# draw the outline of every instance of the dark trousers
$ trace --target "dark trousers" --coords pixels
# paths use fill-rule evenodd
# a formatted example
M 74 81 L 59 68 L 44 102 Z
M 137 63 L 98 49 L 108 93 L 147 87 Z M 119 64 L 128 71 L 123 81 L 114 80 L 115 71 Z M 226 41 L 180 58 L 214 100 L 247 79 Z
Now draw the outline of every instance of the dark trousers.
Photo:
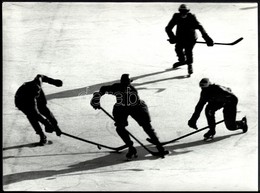
M 34 130 L 35 130 L 36 134 L 41 135 L 43 135 L 43 132 L 41 127 L 39 123 L 38 116 L 38 112 L 34 109 L 36 108 L 31 108 L 27 107 L 29 108 L 19 108 L 19 110 L 20 110 L 25 114 L 27 118 Z
M 192 64 L 193 62 L 193 49 L 195 45 L 196 41 L 197 40 L 192 40 L 194 41 L 186 42 L 177 42 L 175 46 L 175 51 L 177 55 L 178 59 L 181 62 L 185 62 L 185 60 L 187 64 Z
M 128 124 L 128 123 L 127 119 L 129 115 L 141 126 L 146 133 L 155 143 L 159 143 L 159 141 L 156 133 L 152 127 L 151 122 L 150 116 L 149 114 L 147 105 L 143 102 L 141 104 L 130 106 L 124 107 L 126 106 L 117 106 L 115 105 L 113 110 L 113 114 L 115 121 L 116 130 L 118 134 L 125 143 L 128 146 L 132 146 L 133 144 L 128 133 L 125 128 Z
M 53 126 L 57 126 L 57 121 L 52 113 L 48 108 L 46 105 L 39 105 L 38 108 L 38 113 L 37 110 L 34 106 L 32 107 L 29 106 L 25 107 L 18 107 L 27 117 L 27 118 L 35 131 L 37 135 L 43 135 L 43 132 L 41 127 L 39 123 L 39 119 L 38 117 L 39 111 L 41 115 L 42 115 L 50 121 Z
M 206 106 L 205 111 L 206 116 L 210 130 L 215 130 L 215 122 L 216 124 L 215 117 L 215 112 L 221 108 L 223 107 L 223 111 L 224 121 L 227 129 L 230 130 L 236 130 L 238 129 L 237 124 L 238 126 L 238 121 L 236 121 L 237 105 L 238 101 L 237 97 L 233 96 L 230 100 L 231 101 L 227 102 L 223 105 L 222 105 L 211 103 Z

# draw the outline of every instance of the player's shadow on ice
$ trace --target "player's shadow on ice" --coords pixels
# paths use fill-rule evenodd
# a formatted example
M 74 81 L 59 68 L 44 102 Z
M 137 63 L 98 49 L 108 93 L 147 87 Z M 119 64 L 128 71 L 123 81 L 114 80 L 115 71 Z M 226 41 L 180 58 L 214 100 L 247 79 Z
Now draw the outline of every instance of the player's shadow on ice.
M 92 173 L 91 170 L 96 169 L 104 168 L 107 167 L 121 164 L 125 164 L 127 162 L 125 156 L 128 150 L 124 150 L 119 153 L 111 152 L 107 155 L 96 158 L 89 160 L 70 165 L 65 169 L 57 170 L 50 170 L 28 171 L 19 173 L 15 173 L 6 175 L 3 176 L 3 185 L 8 185 L 14 183 L 30 180 L 34 180 L 43 178 L 47 178 L 50 180 L 55 179 L 56 177 L 67 175 L 76 175 L 72 173 L 79 172 L 81 173 L 77 174 L 78 175 L 83 175 L 87 173 Z M 148 153 L 141 147 L 136 147 L 139 155 L 137 159 L 134 160 L 138 161 L 145 160 L 162 159 L 157 157 L 152 156 L 148 156 Z M 75 155 L 73 154 L 75 153 L 71 154 L 71 160 L 75 160 Z M 63 156 L 58 154 L 56 155 L 40 155 L 43 156 Z M 29 156 L 25 156 L 28 162 L 29 162 Z M 90 154 L 85 152 L 86 156 L 86 160 L 87 158 L 87 154 Z M 66 154 L 67 157 L 70 154 Z M 31 157 L 36 157 L 35 155 Z M 21 155 L 20 158 L 22 158 Z
M 173 150 L 173 151 L 177 149 L 182 149 L 190 147 L 205 145 L 207 145 L 211 143 L 215 143 L 225 139 L 236 135 L 239 135 L 244 134 L 242 132 L 240 133 L 233 133 L 228 135 L 222 136 L 220 136 L 214 137 L 214 139 L 210 141 L 205 141 L 201 139 L 201 140 L 185 143 L 173 145 L 170 146 L 168 145 L 163 146 L 168 150 Z
M 46 96 L 47 100 L 50 100 L 60 98 L 65 98 L 81 96 L 86 95 L 90 95 L 99 90 L 101 86 L 111 85 L 112 84 L 117 83 L 121 80 L 114 80 L 116 81 L 111 81 L 98 84 L 96 84 L 85 87 L 69 90 L 51 94 L 47 95 Z M 154 83 L 171 80 L 178 79 L 182 79 L 190 77 L 188 75 L 184 75 L 182 76 L 178 76 L 167 78 L 150 81 L 141 83 L 134 83 L 133 81 L 133 86 L 137 87 L 138 90 L 144 89 L 148 89 L 144 87 L 141 88 L 138 88 L 138 86 L 141 86 Z M 151 73 L 133 77 L 130 77 L 134 80 L 156 75 L 164 73 L 175 70 L 176 69 L 165 69 L 167 70 Z M 166 89 L 164 88 L 160 88 L 159 87 L 158 92 L 160 92 Z
M 3 185 L 6 185 L 23 181 L 39 179 L 44 178 L 48 178 L 48 180 L 56 179 L 52 176 L 76 175 L 90 174 L 94 172 L 91 170 L 103 168 L 111 166 L 123 164 L 127 163 L 125 156 L 127 152 L 127 149 L 123 151 L 119 153 L 111 152 L 107 155 L 103 156 L 90 160 L 85 161 L 70 165 L 66 169 L 56 170 L 48 170 L 32 171 L 10 174 L 3 176 Z M 163 158 L 153 156 L 147 152 L 144 148 L 140 146 L 136 146 L 138 154 L 138 158 L 133 159 L 132 162 L 135 161 L 150 160 L 161 159 Z M 65 154 L 58 154 L 56 155 L 40 155 L 43 156 L 61 156 Z M 116 170 L 110 169 L 112 170 L 105 172 L 125 171 L 123 170 Z M 142 169 L 135 168 L 133 171 L 142 171 Z M 148 147 L 153 151 L 156 151 L 156 148 L 152 147 Z M 75 155 L 71 154 L 73 160 L 75 159 Z M 29 156 L 24 156 L 28 160 Z M 76 172 L 81 172 L 78 174 L 73 174 Z M 67 157 L 70 154 L 66 154 Z M 133 170 L 131 169 L 125 169 L 128 170 Z M 34 155 L 33 157 L 38 157 Z M 21 156 L 18 158 L 22 158 Z M 134 144 L 137 145 L 137 143 Z M 11 157 L 14 158 L 16 157 Z
M 3 151 L 14 149 L 25 148 L 25 147 L 32 148 L 36 147 L 38 143 L 29 143 L 27 144 L 17 145 L 15 146 L 5 147 L 4 146 Z
M 38 144 L 40 143 L 34 142 L 36 143 L 30 143 L 19 145 L 12 146 L 8 147 L 4 147 L 3 150 L 4 151 L 14 149 L 18 149 L 26 147 L 33 148 L 41 145 Z M 49 140 L 49 144 L 52 144 L 51 140 L 50 142 Z
M 107 155 L 81 162 L 71 165 L 64 169 L 58 170 L 48 170 L 30 171 L 24 172 L 5 175 L 3 177 L 3 185 L 6 185 L 23 181 L 29 180 L 33 180 L 37 179 L 46 178 L 49 180 L 55 180 L 56 177 L 67 175 L 81 175 L 95 173 L 102 173 L 102 171 L 94 172 L 91 170 L 103 168 L 106 168 L 104 172 L 114 172 L 124 171 L 124 169 L 120 170 L 113 170 L 113 166 L 109 171 L 106 167 L 118 165 L 126 163 L 125 159 L 125 155 L 128 150 L 124 150 L 120 154 L 112 152 Z M 229 135 L 216 137 L 213 141 L 209 142 L 205 142 L 201 140 L 193 142 L 186 143 L 169 146 L 165 146 L 166 149 L 170 151 L 170 154 L 165 157 L 166 160 L 168 156 L 175 156 L 191 152 L 193 150 L 185 150 L 181 152 L 176 152 L 173 150 L 203 145 L 207 145 L 209 143 L 215 143 L 235 135 L 238 135 L 242 133 L 237 133 L 235 134 L 231 134 Z M 137 148 L 138 158 L 132 160 L 132 162 L 146 160 L 163 159 L 159 157 L 151 156 L 143 147 L 139 146 L 135 148 Z M 125 169 L 128 170 L 139 171 L 143 171 L 143 167 L 139 169 L 135 167 L 134 169 Z M 152 150 L 157 150 L 151 145 L 147 145 Z M 58 154 L 56 155 L 41 155 L 44 156 L 63 156 Z M 72 156 L 71 160 L 75 160 L 75 155 L 73 152 Z M 66 154 L 67 157 L 70 154 Z M 29 161 L 27 155 L 27 161 Z M 76 174 L 75 172 L 80 172 Z

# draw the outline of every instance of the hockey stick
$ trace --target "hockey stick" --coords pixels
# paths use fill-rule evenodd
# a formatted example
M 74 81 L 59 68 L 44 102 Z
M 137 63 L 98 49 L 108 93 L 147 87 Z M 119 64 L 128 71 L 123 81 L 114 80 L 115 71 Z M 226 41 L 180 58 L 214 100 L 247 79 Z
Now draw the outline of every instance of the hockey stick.
M 141 146 L 151 154 L 154 156 L 159 156 L 163 158 L 165 156 L 163 155 L 158 152 L 151 151 L 150 149 L 149 149 L 141 142 L 134 136 L 126 129 L 125 129 L 131 137 L 135 139 Z M 101 107 L 99 108 L 113 120 L 115 121 L 114 117 L 107 112 L 106 110 Z
M 162 145 L 164 145 L 175 142 L 176 141 L 186 137 L 194 134 L 204 130 L 208 128 L 209 128 L 209 126 L 205 126 L 207 127 L 204 127 L 195 131 L 182 136 L 172 140 L 164 142 L 161 142 Z M 150 138 L 147 138 L 147 141 L 153 144 L 153 143 Z M 216 122 L 216 125 L 222 122 L 224 122 L 224 120 L 223 120 Z
M 72 138 L 77 139 L 81 141 L 82 141 L 95 145 L 97 145 L 98 149 L 102 149 L 100 148 L 102 147 L 113 150 L 117 151 L 117 152 L 126 148 L 128 147 L 125 145 L 118 147 L 112 147 L 104 145 L 94 142 L 80 138 L 64 132 L 62 132 L 62 134 Z
M 236 44 L 243 40 L 243 37 L 242 37 L 238 39 L 233 42 L 229 43 L 214 43 L 214 45 L 231 45 L 231 46 Z M 206 42 L 196 41 L 196 43 L 206 44 Z

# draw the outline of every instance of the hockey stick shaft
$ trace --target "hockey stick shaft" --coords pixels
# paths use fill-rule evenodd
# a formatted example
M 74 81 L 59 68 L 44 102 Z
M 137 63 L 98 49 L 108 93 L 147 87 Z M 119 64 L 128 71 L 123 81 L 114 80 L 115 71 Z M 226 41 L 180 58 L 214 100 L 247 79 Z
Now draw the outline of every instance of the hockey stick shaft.
M 199 132 L 204 130 L 208 128 L 209 128 L 209 126 L 205 126 L 207 127 L 204 127 L 195 131 L 182 136 L 175 139 L 169 141 L 163 142 L 160 144 L 164 145 L 175 142 L 176 141 L 184 138 Z M 225 121 L 223 120 L 216 122 L 216 125 Z
M 217 43 L 217 42 L 213 44 L 216 45 L 234 45 L 238 43 L 244 39 L 242 37 L 238 39 L 233 42 L 229 43 Z M 196 43 L 207 44 L 206 42 L 196 41 Z
M 127 130 L 125 129 L 131 137 L 135 139 L 140 145 L 150 153 L 153 155 L 157 155 L 158 152 L 154 152 L 149 149 L 141 142 L 133 135 Z M 114 117 L 107 112 L 106 110 L 101 107 L 99 108 L 113 120 L 115 121 Z
M 62 134 L 75 139 L 89 143 L 95 145 L 100 149 L 102 148 L 100 147 L 102 147 L 113 150 L 118 151 L 126 148 L 128 146 L 124 145 L 119 147 L 112 147 L 104 145 L 98 143 L 83 139 L 73 135 L 63 132 L 62 133 Z

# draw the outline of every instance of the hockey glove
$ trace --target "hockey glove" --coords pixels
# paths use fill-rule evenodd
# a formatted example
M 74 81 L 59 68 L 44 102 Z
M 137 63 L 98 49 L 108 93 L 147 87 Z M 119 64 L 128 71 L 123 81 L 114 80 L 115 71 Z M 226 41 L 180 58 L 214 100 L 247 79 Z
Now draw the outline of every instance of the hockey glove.
M 56 78 L 53 82 L 53 86 L 54 85 L 58 87 L 60 87 L 64 84 L 63 83 L 61 80 L 57 79 Z
M 58 126 L 59 125 L 56 125 L 55 130 L 57 136 L 59 136 L 63 133 L 62 132 Z
M 94 109 L 96 110 L 97 109 L 101 109 L 100 103 L 99 102 L 95 102 L 92 100 L 91 99 L 91 104 Z
M 45 131 L 49 133 L 51 133 L 55 130 L 53 126 L 48 119 L 45 119 L 44 121 Z
M 90 102 L 91 106 L 96 110 L 97 109 L 101 109 L 100 102 L 100 98 L 101 96 L 99 92 L 95 92 L 93 95 L 93 97 Z
M 203 38 L 206 42 L 207 46 L 213 46 L 214 45 L 214 41 L 206 34 L 205 35 L 204 33 Z
M 176 42 L 176 38 L 171 38 L 167 40 L 171 43 L 169 44 L 175 44 Z
M 191 119 L 188 121 L 188 126 L 197 130 L 198 129 L 196 123 L 197 122 Z

